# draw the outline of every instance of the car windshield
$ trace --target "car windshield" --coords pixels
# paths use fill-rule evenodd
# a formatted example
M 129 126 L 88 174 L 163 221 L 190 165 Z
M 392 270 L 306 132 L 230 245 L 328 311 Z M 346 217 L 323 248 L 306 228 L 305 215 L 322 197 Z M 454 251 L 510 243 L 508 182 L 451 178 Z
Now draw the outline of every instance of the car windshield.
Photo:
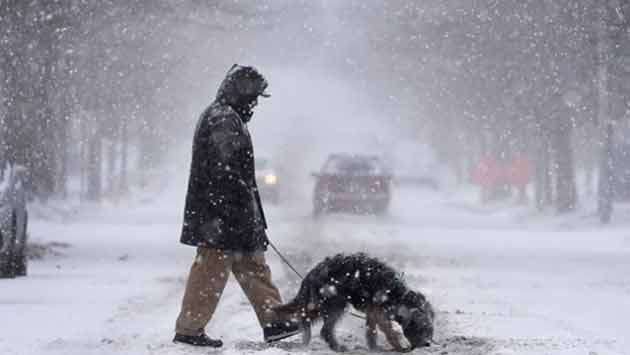
M 325 165 L 322 171 L 327 174 L 356 175 L 373 175 L 381 173 L 381 171 L 377 158 L 359 157 L 355 157 L 349 158 L 330 158 Z

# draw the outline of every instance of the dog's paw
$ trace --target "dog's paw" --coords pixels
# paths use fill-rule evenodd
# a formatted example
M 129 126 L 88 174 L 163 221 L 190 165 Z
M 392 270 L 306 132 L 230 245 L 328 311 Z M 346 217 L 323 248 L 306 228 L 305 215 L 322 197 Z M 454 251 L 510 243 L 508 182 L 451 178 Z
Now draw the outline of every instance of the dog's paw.
M 404 334 L 402 327 L 396 321 L 391 321 L 390 324 L 393 335 L 394 344 L 392 344 L 397 351 L 402 352 L 408 352 L 413 350 L 411 344 Z
M 349 350 L 347 346 L 343 345 L 338 345 L 334 347 L 333 346 L 333 350 L 337 352 L 347 352 Z
M 387 352 L 388 350 L 381 346 L 375 345 L 377 346 L 369 347 L 368 346 L 368 351 L 371 353 L 378 353 Z

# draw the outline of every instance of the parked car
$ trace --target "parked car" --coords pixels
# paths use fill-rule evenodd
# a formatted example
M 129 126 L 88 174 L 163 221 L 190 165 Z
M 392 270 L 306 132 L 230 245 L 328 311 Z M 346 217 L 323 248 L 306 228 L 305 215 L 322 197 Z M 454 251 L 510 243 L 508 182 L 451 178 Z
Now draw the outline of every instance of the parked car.
M 23 184 L 23 180 L 26 168 L 15 165 L 7 164 L 3 167 L 0 167 L 0 277 L 6 277 L 25 276 L 27 272 L 27 261 L 26 254 L 27 232 L 28 216 L 26 206 L 26 198 Z
M 332 154 L 327 159 L 319 172 L 312 175 L 316 178 L 313 200 L 314 215 L 319 215 L 324 212 L 340 210 L 363 214 L 368 213 L 381 214 L 387 211 L 391 197 L 391 175 L 382 160 L 378 156 L 366 155 Z
M 257 158 L 255 162 L 257 186 L 262 199 L 271 203 L 276 204 L 280 202 L 280 185 L 278 168 L 274 167 L 270 159 L 266 158 Z

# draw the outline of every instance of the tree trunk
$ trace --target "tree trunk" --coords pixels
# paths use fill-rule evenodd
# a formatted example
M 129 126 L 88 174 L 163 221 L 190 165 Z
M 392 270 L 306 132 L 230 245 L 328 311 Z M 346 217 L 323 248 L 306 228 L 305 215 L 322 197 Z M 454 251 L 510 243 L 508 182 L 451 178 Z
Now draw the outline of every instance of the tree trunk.
M 90 201 L 100 201 L 102 193 L 102 170 L 101 166 L 102 152 L 102 140 L 99 134 L 92 134 L 88 142 L 87 152 L 88 158 L 87 175 L 86 198 Z
M 604 137 L 604 145 L 601 152 L 598 185 L 598 214 L 602 223 L 609 223 L 613 210 L 614 178 L 614 173 L 613 146 L 612 138 L 613 134 L 613 126 L 610 122 L 605 126 Z
M 543 199 L 545 206 L 551 206 L 554 200 L 553 179 L 556 173 L 554 169 L 552 169 L 552 145 L 551 140 L 549 136 L 547 136 L 544 145 L 544 153 L 546 168 L 545 173 L 543 177 Z
M 604 145 L 601 152 L 598 182 L 598 214 L 602 223 L 609 223 L 613 210 L 613 196 L 614 192 L 613 183 L 614 170 L 612 153 L 613 147 L 613 126 L 610 119 L 608 83 L 609 79 L 608 61 L 607 59 L 610 48 L 610 40 L 607 31 L 607 3 L 602 1 L 600 9 L 600 24 L 597 35 L 597 57 L 598 61 L 597 70 L 597 88 L 598 94 L 597 109 L 597 120 L 600 126 L 603 130 Z
M 85 121 L 85 117 L 82 117 L 81 121 L 79 124 L 80 131 L 79 150 L 79 156 L 80 178 L 80 190 L 79 195 L 81 200 L 87 197 L 87 168 L 88 164 L 87 143 L 89 141 L 88 128 L 87 122 Z
M 116 182 L 117 180 L 116 168 L 117 152 L 116 153 L 117 142 L 113 139 L 107 141 L 107 169 L 106 173 L 107 181 L 107 195 L 112 196 L 116 195 L 118 190 Z
M 120 173 L 119 194 L 123 195 L 127 194 L 129 190 L 128 181 L 128 147 L 129 143 L 128 130 L 128 123 L 126 117 L 122 119 L 121 128 L 121 148 Z
M 553 196 L 552 191 L 551 177 L 552 177 L 550 157 L 551 153 L 548 135 L 542 135 L 538 138 L 540 143 L 536 149 L 535 160 L 535 182 L 534 180 L 536 206 L 539 211 L 543 210 L 552 203 Z
M 61 128 L 59 134 L 59 145 L 58 149 L 59 159 L 59 171 L 56 183 L 56 193 L 62 198 L 67 198 L 67 188 L 69 157 L 69 141 L 70 129 L 69 125 L 70 121 L 71 108 L 67 98 L 62 103 L 62 111 L 60 116 L 61 120 L 60 124 Z
M 553 138 L 552 142 L 554 150 L 554 162 L 557 170 L 556 183 L 556 208 L 558 213 L 565 213 L 575 210 L 577 203 L 577 195 L 575 177 L 575 170 L 573 162 L 573 156 L 571 142 L 571 128 L 559 129 L 553 133 Z

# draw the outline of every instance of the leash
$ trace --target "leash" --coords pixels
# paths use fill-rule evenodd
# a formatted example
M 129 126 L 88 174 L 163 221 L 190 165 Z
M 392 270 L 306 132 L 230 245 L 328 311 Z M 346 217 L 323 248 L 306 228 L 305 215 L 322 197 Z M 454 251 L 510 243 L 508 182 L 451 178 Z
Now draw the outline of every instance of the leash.
M 302 280 L 304 280 L 304 278 L 292 265 L 284 256 L 275 246 L 269 239 L 268 242 L 268 243 L 285 264 Z
M 268 243 L 285 264 L 302 280 L 304 280 L 304 278 L 293 266 L 289 261 L 276 247 L 269 239 Z M 352 311 L 348 312 L 353 316 L 365 320 L 366 318 L 365 316 L 358 314 Z

